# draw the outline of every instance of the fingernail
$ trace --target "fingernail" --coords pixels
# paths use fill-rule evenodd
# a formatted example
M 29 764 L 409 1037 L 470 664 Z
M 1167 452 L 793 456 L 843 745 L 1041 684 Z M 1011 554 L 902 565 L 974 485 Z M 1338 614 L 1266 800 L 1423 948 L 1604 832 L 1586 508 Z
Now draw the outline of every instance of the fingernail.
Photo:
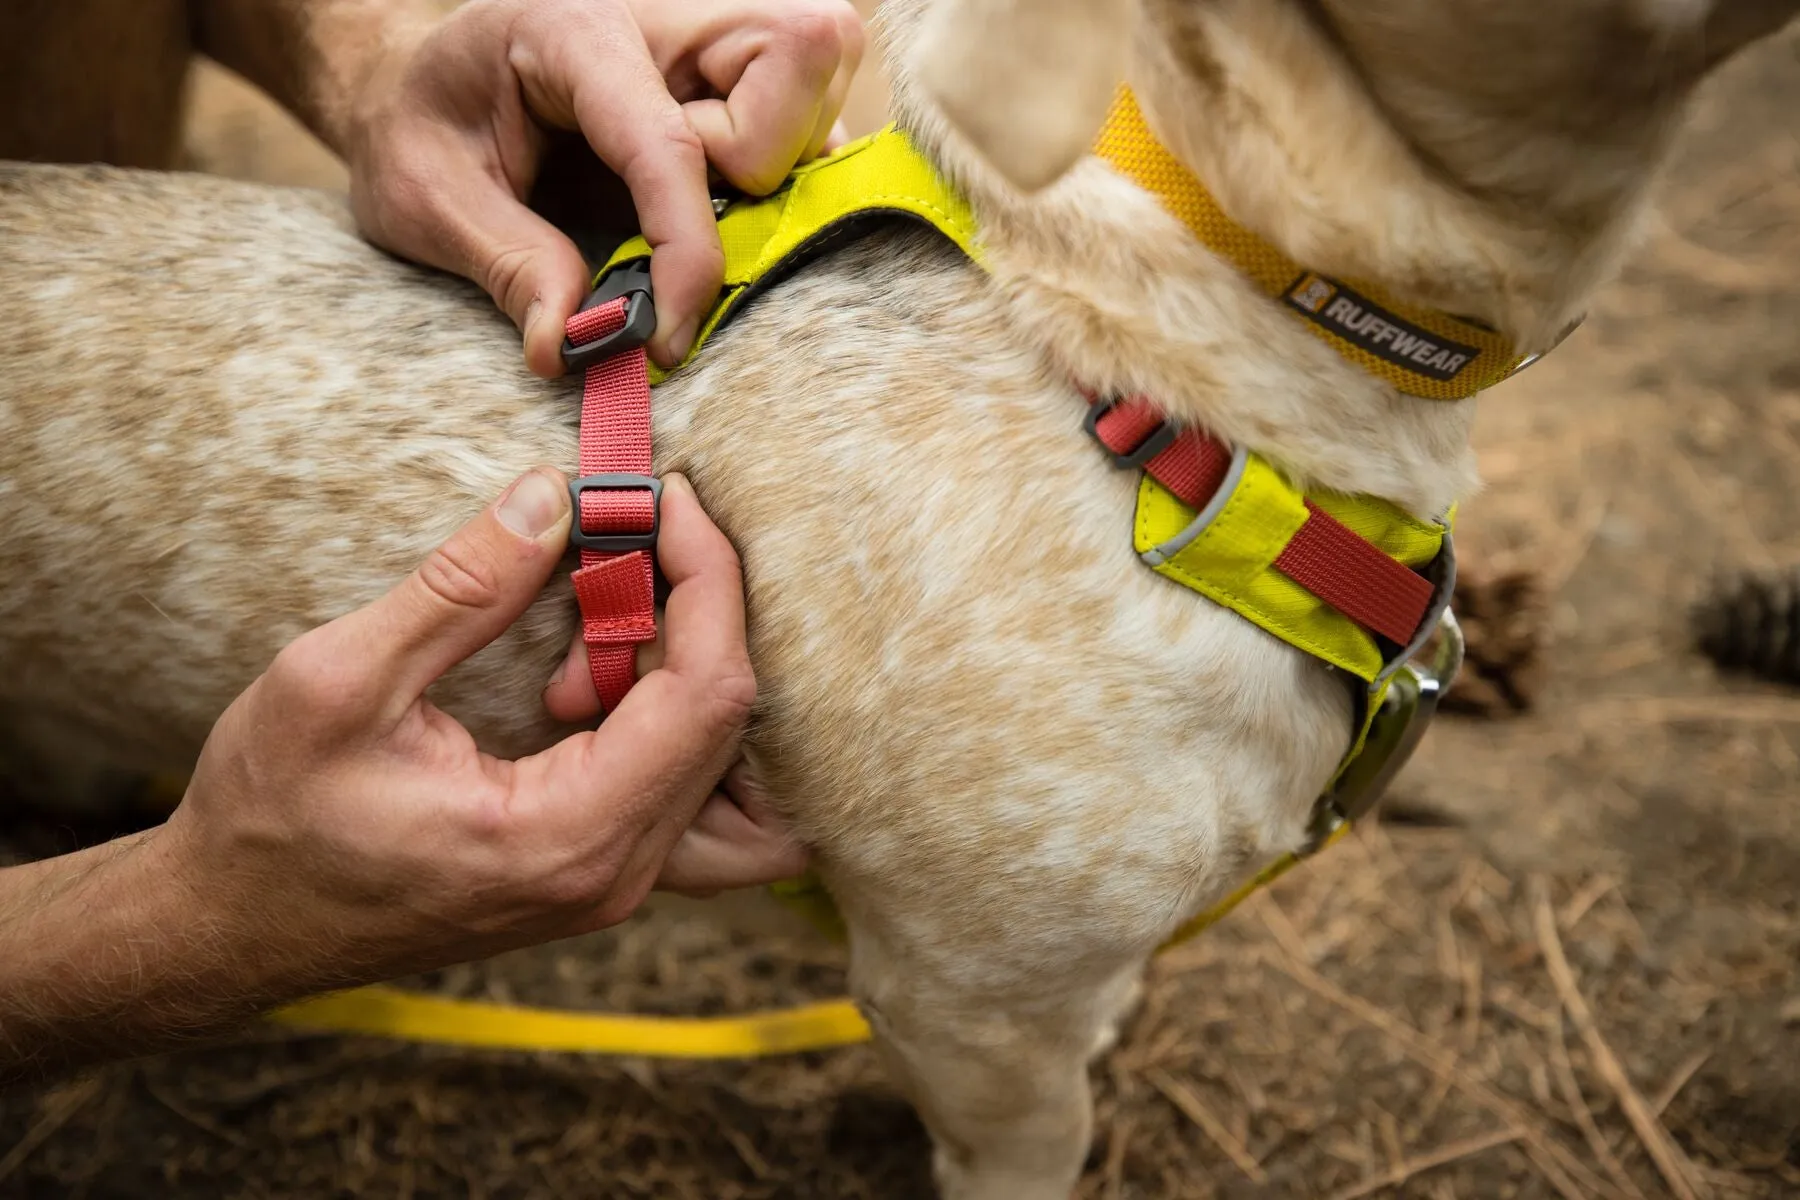
M 541 298 L 534 298 L 529 305 L 525 315 L 522 328 L 524 338 L 529 341 L 533 332 L 534 328 L 540 317 L 543 307 Z
M 568 670 L 568 658 L 565 656 L 554 672 L 547 686 L 554 686 L 561 683 L 564 679 Z
M 510 530 L 528 538 L 536 539 L 556 526 L 562 519 L 566 502 L 566 491 L 542 472 L 534 470 L 520 477 L 501 500 L 497 510 L 498 519 Z
M 661 476 L 665 490 L 672 489 L 680 492 L 689 497 L 695 496 L 692 486 L 683 474 L 671 472 Z

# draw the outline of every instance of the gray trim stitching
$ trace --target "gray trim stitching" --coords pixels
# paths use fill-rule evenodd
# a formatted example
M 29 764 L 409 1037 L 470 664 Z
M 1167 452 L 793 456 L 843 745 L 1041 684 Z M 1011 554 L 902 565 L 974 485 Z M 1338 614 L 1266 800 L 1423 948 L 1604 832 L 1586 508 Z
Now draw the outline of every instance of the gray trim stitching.
M 1163 544 L 1141 553 L 1140 559 L 1151 567 L 1160 566 L 1186 547 L 1215 520 L 1234 494 L 1241 481 L 1247 465 L 1248 453 L 1246 448 L 1240 445 L 1233 448 L 1231 460 L 1225 476 L 1214 494 L 1192 522 L 1173 538 Z

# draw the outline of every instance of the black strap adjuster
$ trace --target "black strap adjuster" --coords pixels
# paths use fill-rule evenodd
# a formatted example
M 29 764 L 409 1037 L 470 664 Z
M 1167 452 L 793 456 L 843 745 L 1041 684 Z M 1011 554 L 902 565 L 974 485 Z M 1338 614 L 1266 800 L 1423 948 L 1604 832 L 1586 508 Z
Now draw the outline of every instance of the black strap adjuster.
M 629 295 L 623 327 L 582 346 L 576 346 L 566 336 L 560 352 L 566 369 L 577 373 L 594 364 L 645 345 L 655 330 L 656 322 L 648 259 L 638 259 L 616 265 L 601 277 L 578 311 L 586 311 Z
M 1121 397 L 1114 396 L 1091 403 L 1083 422 L 1084 431 L 1106 450 L 1114 466 L 1121 469 L 1141 469 L 1173 444 L 1180 432 L 1175 425 L 1165 420 L 1134 448 L 1124 453 L 1115 452 L 1101 437 L 1097 428 L 1099 420 L 1121 402 Z
M 569 484 L 572 507 L 571 544 L 582 549 L 606 553 L 626 553 L 643 550 L 654 550 L 660 529 L 660 508 L 663 486 L 661 479 L 649 475 L 626 473 L 603 473 L 580 477 Z M 581 497 L 588 491 L 629 491 L 647 490 L 652 496 L 652 523 L 649 531 L 629 533 L 589 534 L 581 529 Z

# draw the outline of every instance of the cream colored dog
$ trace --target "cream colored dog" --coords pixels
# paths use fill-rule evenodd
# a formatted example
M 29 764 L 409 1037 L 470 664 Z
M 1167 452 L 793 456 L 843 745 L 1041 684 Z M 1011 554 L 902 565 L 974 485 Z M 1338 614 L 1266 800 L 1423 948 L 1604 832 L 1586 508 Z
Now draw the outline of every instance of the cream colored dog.
M 1203 247 L 1149 195 L 1084 154 L 1119 79 L 1129 79 L 1158 134 L 1236 217 L 1321 272 L 1377 280 L 1405 298 L 1486 320 L 1529 350 L 1547 348 L 1617 265 L 1693 86 L 1722 57 L 1787 20 L 1797 0 L 949 0 L 894 0 L 884 18 L 901 122 L 969 194 L 992 264 L 987 275 L 927 232 L 885 232 L 812 266 L 741 317 L 656 398 L 657 469 L 687 472 L 744 557 L 761 700 L 748 751 L 815 854 L 852 930 L 852 981 L 887 1061 L 934 1133 L 943 1193 L 958 1198 L 1063 1197 L 1089 1144 L 1087 1068 L 1160 938 L 1256 865 L 1294 846 L 1351 730 L 1347 690 L 1317 662 L 1142 567 L 1129 543 L 1134 484 L 1078 432 L 1087 388 L 1148 394 L 1174 416 L 1255 449 L 1299 480 L 1436 513 L 1475 484 L 1468 435 L 1474 404 L 1413 400 L 1355 369 Z M 296 634 L 375 597 L 526 466 L 574 462 L 574 389 L 525 375 L 513 332 L 472 287 L 397 263 L 362 244 L 335 200 L 190 176 L 18 167 L 0 173 L 0 663 L 0 703 L 60 719 L 135 765 L 184 766 L 225 704 Z M 559 582 L 515 629 L 444 682 L 439 700 L 497 752 L 522 753 L 554 738 L 537 690 L 567 648 L 576 610 Z

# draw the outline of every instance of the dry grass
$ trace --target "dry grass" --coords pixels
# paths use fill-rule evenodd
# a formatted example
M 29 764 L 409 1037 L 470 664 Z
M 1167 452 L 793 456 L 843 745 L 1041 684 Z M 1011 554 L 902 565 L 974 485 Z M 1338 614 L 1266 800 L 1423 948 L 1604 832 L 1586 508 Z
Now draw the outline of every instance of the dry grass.
M 1612 881 L 1513 881 L 1472 850 L 1461 831 L 1369 828 L 1153 967 L 1143 1008 L 1096 1074 L 1098 1128 L 1082 1197 L 1359 1196 L 1778 1197 L 1800 1186 L 1777 1129 L 1759 1141 L 1709 1079 L 1705 1098 L 1688 1095 L 1702 1057 L 1742 1058 L 1740 1039 L 1695 1015 L 1739 1002 L 1791 965 L 1794 944 L 1775 940 L 1714 981 L 1639 956 L 1640 922 Z M 459 1053 L 260 1033 L 239 1045 L 112 1069 L 84 1083 L 0 1102 L 0 1194 L 140 1196 L 165 1186 L 189 1195 L 923 1196 L 924 1136 L 862 1049 L 750 1064 L 683 1064 Z M 418 981 L 441 992 L 594 1008 L 702 1012 L 791 1002 L 842 988 L 840 951 L 804 936 L 738 935 L 677 915 L 653 912 L 620 931 Z M 1565 1008 L 1579 1037 L 1565 1041 Z

